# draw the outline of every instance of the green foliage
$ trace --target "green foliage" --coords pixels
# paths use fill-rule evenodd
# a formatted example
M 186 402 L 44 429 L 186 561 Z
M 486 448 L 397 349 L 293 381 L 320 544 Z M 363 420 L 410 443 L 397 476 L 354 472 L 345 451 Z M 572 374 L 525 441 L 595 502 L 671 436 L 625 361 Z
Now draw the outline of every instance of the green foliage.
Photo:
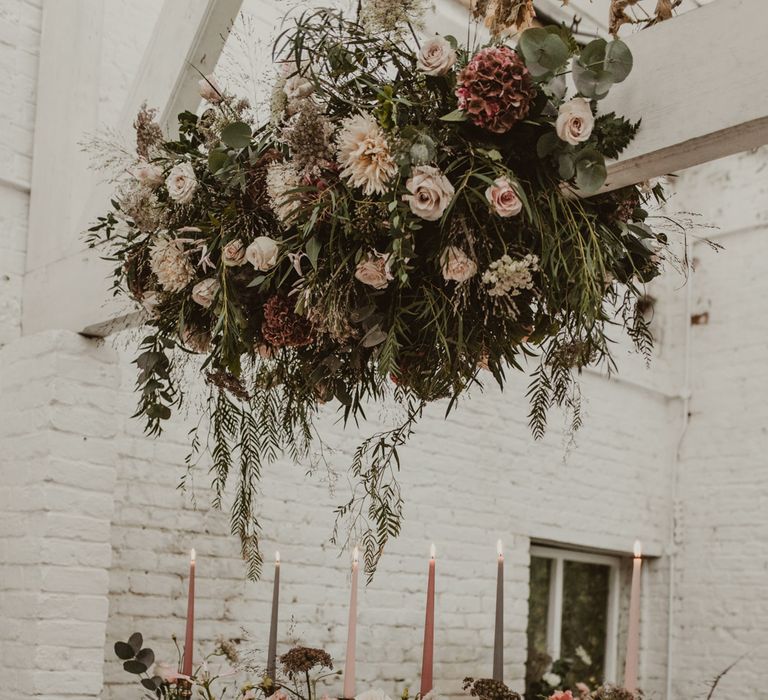
M 597 150 L 607 158 L 617 158 L 634 138 L 640 126 L 640 120 L 634 123 L 622 117 L 618 116 L 613 112 L 596 117 L 592 139 Z

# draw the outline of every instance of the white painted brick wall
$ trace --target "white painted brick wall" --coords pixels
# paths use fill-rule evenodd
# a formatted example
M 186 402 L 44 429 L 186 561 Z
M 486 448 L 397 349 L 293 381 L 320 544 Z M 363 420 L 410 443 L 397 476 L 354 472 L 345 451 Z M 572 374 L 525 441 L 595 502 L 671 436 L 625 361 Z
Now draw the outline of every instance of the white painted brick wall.
M 52 331 L 20 339 L 0 350 L 0 484 L 0 656 L 3 660 L 4 675 L 0 696 L 4 700 L 23 698 L 98 698 L 102 687 L 101 660 L 108 608 L 108 572 L 112 556 L 110 538 L 115 482 L 114 422 L 109 398 L 116 390 L 119 377 L 112 352 L 71 333 Z

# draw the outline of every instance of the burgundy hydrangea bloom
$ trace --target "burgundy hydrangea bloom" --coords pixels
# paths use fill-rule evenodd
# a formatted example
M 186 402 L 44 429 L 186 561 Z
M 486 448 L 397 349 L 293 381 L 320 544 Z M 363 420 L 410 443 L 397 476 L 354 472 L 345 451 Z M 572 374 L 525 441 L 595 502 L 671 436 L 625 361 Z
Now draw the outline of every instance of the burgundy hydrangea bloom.
M 280 295 L 274 295 L 265 302 L 264 309 L 264 320 L 262 326 L 262 335 L 269 344 L 274 347 L 299 347 L 311 343 L 313 339 L 313 330 L 311 322 L 295 313 L 294 304 L 285 297 Z
M 514 50 L 506 46 L 498 46 L 484 49 L 475 54 L 469 63 L 458 75 L 458 85 L 456 92 L 459 102 L 459 108 L 465 111 L 474 124 L 494 133 L 505 133 L 528 114 L 531 103 L 537 94 L 527 67 Z

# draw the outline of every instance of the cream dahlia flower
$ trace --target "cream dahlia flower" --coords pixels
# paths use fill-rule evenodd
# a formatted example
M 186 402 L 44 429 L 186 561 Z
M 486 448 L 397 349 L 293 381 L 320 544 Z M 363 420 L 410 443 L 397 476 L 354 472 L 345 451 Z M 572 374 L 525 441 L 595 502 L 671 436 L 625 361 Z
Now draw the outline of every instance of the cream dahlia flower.
M 150 252 L 150 267 L 164 291 L 171 292 L 178 292 L 185 288 L 194 278 L 194 269 L 187 257 L 180 242 L 171 238 L 159 238 L 153 245 Z
M 384 133 L 370 114 L 359 114 L 343 120 L 341 130 L 337 137 L 337 160 L 342 167 L 341 176 L 345 178 L 355 187 L 361 187 L 366 196 L 385 193 L 388 184 L 397 172 L 397 166 L 392 156 Z

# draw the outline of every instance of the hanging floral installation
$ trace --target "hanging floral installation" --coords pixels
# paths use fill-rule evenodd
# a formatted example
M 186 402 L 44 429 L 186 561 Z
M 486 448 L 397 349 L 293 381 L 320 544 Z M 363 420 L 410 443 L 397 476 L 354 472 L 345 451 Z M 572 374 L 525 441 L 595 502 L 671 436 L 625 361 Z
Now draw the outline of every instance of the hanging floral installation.
M 298 462 L 311 453 L 320 406 L 337 405 L 345 422 L 365 420 L 365 407 L 391 397 L 403 407 L 403 421 L 364 440 L 355 451 L 350 470 L 355 489 L 335 515 L 358 533 L 370 576 L 389 538 L 399 533 L 404 505 L 397 479 L 399 453 L 427 404 L 441 400 L 448 415 L 470 388 L 492 382 L 503 388 L 508 372 L 530 372 L 530 427 L 536 439 L 544 434 L 547 410 L 554 405 L 571 409 L 574 429 L 581 423 L 575 374 L 588 365 L 612 366 L 609 334 L 622 327 L 646 355 L 653 341 L 639 304 L 645 283 L 659 275 L 668 239 L 648 224 L 648 205 L 664 200 L 660 183 L 603 193 L 607 158 L 617 158 L 640 126 L 614 113 L 598 114 L 599 101 L 631 72 L 632 56 L 623 41 L 597 39 L 581 46 L 566 26 L 530 27 L 508 40 L 501 38 L 532 21 L 529 2 L 490 4 L 491 43 L 466 47 L 450 36 L 431 35 L 424 23 L 425 1 L 367 0 L 352 17 L 331 9 L 312 9 L 295 17 L 273 47 L 277 76 L 271 103 L 271 120 L 258 124 L 247 101 L 229 93 L 211 76 L 199 80 L 205 110 L 178 116 L 178 137 L 163 134 L 151 109 L 143 108 L 136 120 L 136 153 L 118 178 L 111 208 L 89 231 L 89 242 L 115 263 L 114 293 L 127 294 L 146 310 L 146 330 L 137 359 L 138 411 L 151 435 L 158 434 L 186 395 L 178 370 L 186 353 L 202 354 L 199 382 L 210 391 L 201 428 L 191 432 L 190 466 L 210 452 L 216 506 L 221 504 L 229 477 L 236 481 L 231 517 L 253 577 L 260 571 L 257 488 L 263 466 L 284 454 Z M 569 96 L 566 75 L 576 87 Z

